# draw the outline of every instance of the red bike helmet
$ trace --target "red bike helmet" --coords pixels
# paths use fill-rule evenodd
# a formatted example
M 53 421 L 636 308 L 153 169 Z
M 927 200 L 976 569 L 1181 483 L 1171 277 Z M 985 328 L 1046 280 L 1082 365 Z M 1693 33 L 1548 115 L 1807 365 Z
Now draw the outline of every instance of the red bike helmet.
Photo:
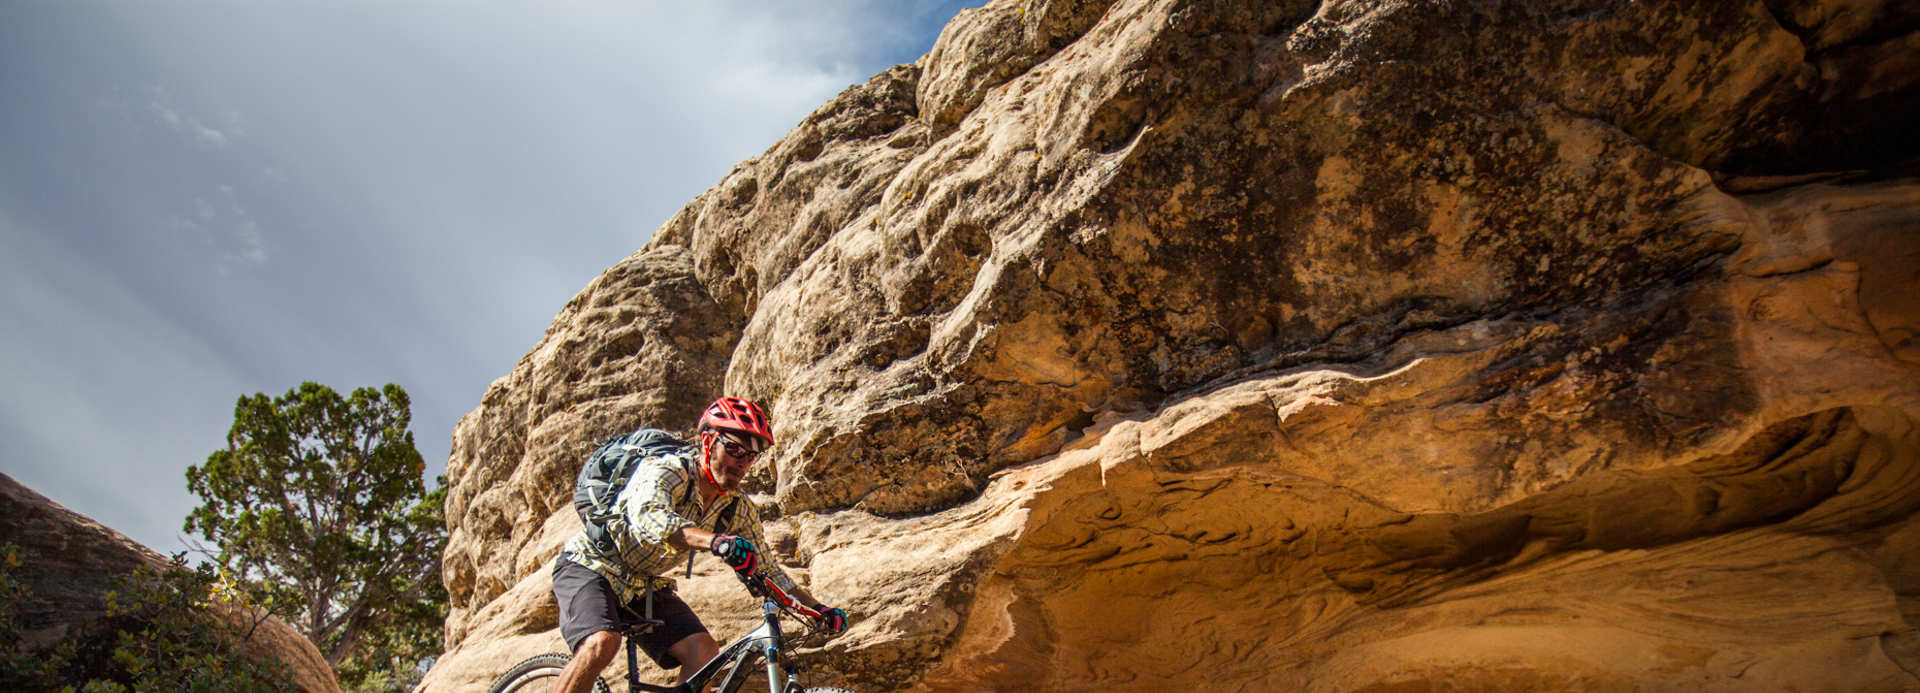
M 704 412 L 699 423 L 700 430 L 719 429 L 742 432 L 761 438 L 771 447 L 774 439 L 765 413 L 761 407 L 748 400 L 734 397 L 721 397 L 709 405 Z
M 699 423 L 701 456 L 701 470 L 707 481 L 717 487 L 721 487 L 721 483 L 713 473 L 710 456 L 714 441 L 721 430 L 741 432 L 760 438 L 770 447 L 773 439 L 765 413 L 759 406 L 745 399 L 730 397 L 721 397 L 710 404 L 703 414 Z

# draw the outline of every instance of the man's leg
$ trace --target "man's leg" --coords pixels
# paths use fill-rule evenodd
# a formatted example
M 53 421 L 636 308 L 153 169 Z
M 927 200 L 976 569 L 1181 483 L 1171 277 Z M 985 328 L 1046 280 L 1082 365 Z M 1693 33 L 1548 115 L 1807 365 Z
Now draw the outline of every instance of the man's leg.
M 601 672 L 609 665 L 619 649 L 622 641 L 618 633 L 603 630 L 593 633 L 583 640 L 565 669 L 555 690 L 561 693 L 587 693 Z
M 685 637 L 669 647 L 668 653 L 682 663 L 679 672 L 679 681 L 683 684 L 703 666 L 718 654 L 718 647 L 716 642 L 708 632 L 702 631 Z
M 683 683 L 718 653 L 719 648 L 697 615 L 671 588 L 653 592 L 654 603 L 653 616 L 663 623 L 639 639 L 640 646 L 656 664 L 665 670 L 679 669 L 679 680 Z
M 586 693 L 600 674 L 611 662 L 621 648 L 624 623 L 618 607 L 618 597 L 604 577 L 563 557 L 556 559 L 553 577 L 553 589 L 557 601 L 562 638 L 573 649 L 573 657 L 562 673 L 557 690 L 569 693 Z

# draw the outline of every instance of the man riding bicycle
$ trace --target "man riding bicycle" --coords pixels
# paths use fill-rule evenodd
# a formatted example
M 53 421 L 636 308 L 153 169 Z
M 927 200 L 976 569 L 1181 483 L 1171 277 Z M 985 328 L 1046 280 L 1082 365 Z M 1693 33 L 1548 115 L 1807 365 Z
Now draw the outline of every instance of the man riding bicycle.
M 643 459 L 616 498 L 615 549 L 610 555 L 595 546 L 584 530 L 568 541 L 555 561 L 552 586 L 558 601 L 561 631 L 573 656 L 560 678 L 559 692 L 585 693 L 618 652 L 622 631 L 648 610 L 643 600 L 652 599 L 651 617 L 665 622 L 640 638 L 640 646 L 663 670 L 678 667 L 681 682 L 718 654 L 718 644 L 690 608 L 674 593 L 674 581 L 663 576 L 696 550 L 712 551 L 737 572 L 761 571 L 784 600 L 816 611 L 822 628 L 836 634 L 847 626 L 844 611 L 824 605 L 795 584 L 774 561 L 761 561 L 760 551 L 764 545 L 758 506 L 735 490 L 755 461 L 774 442 L 764 411 L 757 405 L 741 398 L 723 397 L 710 404 L 699 421 L 698 443 Z

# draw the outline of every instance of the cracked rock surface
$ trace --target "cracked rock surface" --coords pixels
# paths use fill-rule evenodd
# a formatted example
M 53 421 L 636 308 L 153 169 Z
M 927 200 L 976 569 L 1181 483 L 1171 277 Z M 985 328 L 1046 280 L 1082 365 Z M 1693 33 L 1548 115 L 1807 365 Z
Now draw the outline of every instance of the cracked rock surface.
M 779 442 L 750 484 L 776 512 L 775 547 L 817 593 L 854 613 L 854 629 L 825 647 L 811 683 L 867 690 L 1394 690 L 1463 689 L 1910 690 L 1920 681 L 1920 225 L 1920 11 L 1903 2 L 1778 0 L 1712 3 L 1427 1 L 1005 0 L 960 13 L 927 56 L 848 89 L 694 200 L 564 308 L 545 337 L 457 428 L 449 466 L 448 647 L 424 688 L 469 691 L 523 657 L 560 649 L 546 565 L 578 523 L 568 502 L 574 470 L 599 440 L 644 423 L 683 428 L 721 390 L 768 403 Z M 683 590 L 722 639 L 740 633 L 757 614 L 717 566 L 703 560 Z

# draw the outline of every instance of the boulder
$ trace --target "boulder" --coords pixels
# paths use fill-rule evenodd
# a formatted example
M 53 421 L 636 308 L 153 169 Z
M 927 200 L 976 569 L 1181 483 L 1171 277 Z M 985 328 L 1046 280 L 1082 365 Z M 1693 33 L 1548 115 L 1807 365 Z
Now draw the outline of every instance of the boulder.
M 133 574 L 138 566 L 164 570 L 171 563 L 159 554 L 113 530 L 56 503 L 0 473 L 0 543 L 17 546 L 22 565 L 14 575 L 25 584 L 28 599 L 21 605 L 22 647 L 45 648 L 61 642 L 104 637 L 97 623 L 108 614 L 108 591 L 113 588 L 113 580 Z M 277 660 L 288 667 L 298 688 L 309 693 L 335 693 L 340 690 L 331 668 L 314 644 L 284 622 L 238 605 L 219 603 L 213 615 L 243 639 L 242 652 L 257 660 Z

